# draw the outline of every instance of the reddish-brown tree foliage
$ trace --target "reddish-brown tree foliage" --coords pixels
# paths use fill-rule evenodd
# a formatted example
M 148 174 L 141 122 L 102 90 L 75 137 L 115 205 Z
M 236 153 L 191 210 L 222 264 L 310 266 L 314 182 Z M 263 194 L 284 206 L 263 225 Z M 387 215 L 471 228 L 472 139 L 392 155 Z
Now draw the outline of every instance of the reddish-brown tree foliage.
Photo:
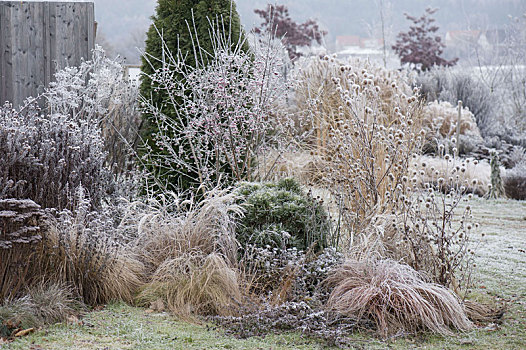
M 302 55 L 298 50 L 299 47 L 308 46 L 314 41 L 321 45 L 323 37 L 328 33 L 320 29 L 316 21 L 311 19 L 301 24 L 296 23 L 291 19 L 287 7 L 283 5 L 270 5 L 269 3 L 265 9 L 257 9 L 253 11 L 264 20 L 259 27 L 254 28 L 255 33 L 259 34 L 264 33 L 270 33 L 281 39 L 288 52 L 290 59 L 294 60 Z
M 424 14 L 418 18 L 405 14 L 406 18 L 413 23 L 408 32 L 402 32 L 398 34 L 396 44 L 391 47 L 401 59 L 401 63 L 413 65 L 415 69 L 423 71 L 429 70 L 433 65 L 446 66 L 452 66 L 458 61 L 458 57 L 449 61 L 439 56 L 443 53 L 445 45 L 439 36 L 432 35 L 439 30 L 438 26 L 434 25 L 435 20 L 431 17 L 438 9 L 427 8 Z

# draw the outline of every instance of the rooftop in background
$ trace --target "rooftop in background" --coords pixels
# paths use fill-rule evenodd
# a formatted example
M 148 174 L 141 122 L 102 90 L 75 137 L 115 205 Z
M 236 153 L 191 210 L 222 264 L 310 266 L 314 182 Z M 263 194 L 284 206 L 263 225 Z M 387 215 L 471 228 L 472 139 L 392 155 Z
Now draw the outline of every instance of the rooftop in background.
M 342 58 L 349 57 L 356 57 L 378 61 L 383 60 L 383 40 L 378 38 L 365 38 L 355 35 L 348 35 L 344 36 L 336 36 L 335 49 L 337 55 Z
M 376 49 L 383 49 L 383 40 L 380 38 L 362 38 L 358 36 L 354 35 L 350 35 L 348 36 L 337 36 L 335 44 L 336 50 L 349 49 L 347 48 Z
M 505 45 L 508 42 L 514 38 L 510 38 L 508 32 L 504 29 L 494 29 L 485 31 L 477 30 L 455 30 L 446 32 L 445 39 L 445 44 L 448 49 L 465 49 L 470 46 L 478 46 L 485 49 L 490 49 Z

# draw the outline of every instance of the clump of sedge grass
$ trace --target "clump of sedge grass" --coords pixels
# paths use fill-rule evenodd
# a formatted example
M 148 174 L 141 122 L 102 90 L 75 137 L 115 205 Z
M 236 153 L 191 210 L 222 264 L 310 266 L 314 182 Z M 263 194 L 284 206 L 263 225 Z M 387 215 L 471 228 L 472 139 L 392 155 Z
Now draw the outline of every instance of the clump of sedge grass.
M 52 324 L 66 320 L 70 316 L 77 315 L 85 309 L 84 304 L 78 300 L 73 288 L 63 284 L 52 284 L 40 283 L 27 290 L 27 292 L 24 296 L 10 301 L 6 301 L 0 307 L 0 324 L 6 325 L 9 324 L 19 327 L 28 328 Z
M 37 249 L 33 275 L 38 276 L 42 279 L 68 284 L 75 288 L 85 303 L 92 305 L 102 304 L 114 300 L 132 301 L 135 292 L 142 283 L 142 275 L 144 271 L 144 265 L 128 247 L 112 234 L 118 230 L 113 226 L 112 219 L 98 213 L 89 211 L 87 202 L 81 200 L 75 212 L 63 211 L 57 216 L 50 216 L 47 223 L 47 229 L 43 236 L 41 247 Z
M 454 293 L 439 285 L 427 282 L 422 275 L 407 265 L 403 265 L 391 260 L 363 261 L 347 260 L 343 265 L 335 270 L 325 282 L 334 287 L 328 301 L 328 308 L 348 316 L 371 319 L 376 325 L 377 330 L 383 337 L 401 330 L 411 332 L 426 330 L 445 335 L 452 335 L 452 329 L 463 331 L 469 330 L 473 327 L 472 323 L 468 320 L 463 307 Z
M 241 279 L 237 263 L 237 252 L 238 246 L 235 236 L 235 217 L 242 214 L 241 208 L 234 203 L 236 197 L 227 191 L 214 191 L 207 194 L 202 202 L 196 205 L 189 201 L 181 202 L 176 199 L 153 203 L 138 209 L 134 217 L 139 223 L 139 235 L 135 250 L 146 263 L 149 279 L 142 289 L 137 299 L 140 304 L 147 304 L 161 299 L 168 308 L 177 315 L 187 318 L 197 314 L 214 315 L 229 315 L 233 313 L 233 308 L 241 298 Z
M 241 299 L 240 278 L 238 271 L 230 266 L 222 256 L 214 253 L 206 255 L 197 253 L 183 253 L 176 257 L 164 261 L 157 269 L 138 297 L 139 304 L 147 304 L 160 299 L 166 303 L 169 310 L 182 317 L 187 318 L 192 315 L 233 315 L 238 304 Z

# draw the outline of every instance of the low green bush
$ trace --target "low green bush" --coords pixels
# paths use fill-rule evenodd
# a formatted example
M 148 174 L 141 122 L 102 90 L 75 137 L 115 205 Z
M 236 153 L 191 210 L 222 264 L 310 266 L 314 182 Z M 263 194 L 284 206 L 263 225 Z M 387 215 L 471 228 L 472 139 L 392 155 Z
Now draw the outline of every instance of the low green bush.
M 236 233 L 238 240 L 243 248 L 249 245 L 261 247 L 296 248 L 304 251 L 308 249 L 319 251 L 327 246 L 330 224 L 327 212 L 322 205 L 322 203 L 303 191 L 299 183 L 295 179 L 287 178 L 275 183 L 240 183 L 235 192 L 240 197 L 239 204 L 245 208 L 245 215 L 242 219 Z

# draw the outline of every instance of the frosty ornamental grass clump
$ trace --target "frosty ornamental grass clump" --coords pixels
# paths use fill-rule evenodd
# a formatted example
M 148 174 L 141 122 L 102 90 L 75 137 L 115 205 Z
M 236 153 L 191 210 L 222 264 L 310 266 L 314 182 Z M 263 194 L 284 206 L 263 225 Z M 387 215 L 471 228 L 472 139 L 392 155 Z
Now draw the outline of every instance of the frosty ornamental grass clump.
M 160 300 L 170 311 L 183 318 L 193 318 L 198 315 L 234 315 L 242 298 L 243 284 L 243 277 L 237 261 L 237 242 L 235 238 L 236 219 L 242 214 L 242 210 L 235 202 L 235 196 L 227 191 L 206 192 L 205 199 L 198 203 L 184 201 L 180 198 L 166 197 L 162 200 L 155 200 L 130 206 L 128 224 L 138 229 L 138 236 L 134 243 L 134 250 L 146 264 L 146 283 L 141 287 L 137 300 L 139 304 L 147 306 Z
M 442 286 L 427 282 L 423 276 L 408 266 L 390 260 L 372 261 L 363 261 L 347 260 L 344 264 L 335 270 L 326 282 L 334 286 L 328 302 L 329 309 L 335 310 L 345 315 L 357 316 L 358 319 L 365 317 L 371 319 L 376 325 L 378 332 L 385 336 L 400 330 L 413 332 L 423 329 L 427 329 L 440 334 L 452 335 L 451 328 L 463 331 L 471 329 L 473 326 L 466 316 L 458 297 L 452 292 Z

